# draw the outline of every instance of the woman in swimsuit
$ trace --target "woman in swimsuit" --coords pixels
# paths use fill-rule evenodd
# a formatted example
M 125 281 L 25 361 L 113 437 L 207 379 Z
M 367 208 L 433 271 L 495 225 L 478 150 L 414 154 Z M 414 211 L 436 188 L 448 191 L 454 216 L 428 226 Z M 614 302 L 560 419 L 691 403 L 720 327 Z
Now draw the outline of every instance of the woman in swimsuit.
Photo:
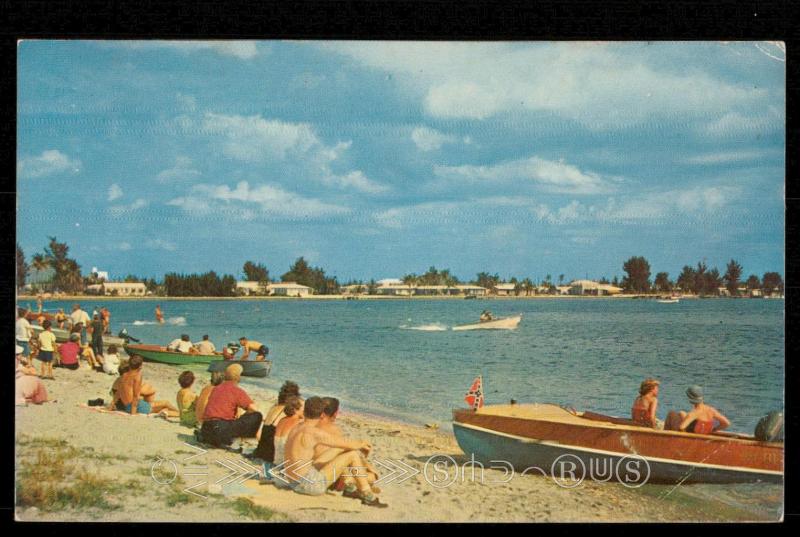
M 657 395 L 658 396 L 660 382 L 652 378 L 648 378 L 640 384 L 639 395 L 634 402 L 631 411 L 633 421 L 640 425 L 653 428 L 663 428 L 663 423 L 655 417 L 658 403 Z

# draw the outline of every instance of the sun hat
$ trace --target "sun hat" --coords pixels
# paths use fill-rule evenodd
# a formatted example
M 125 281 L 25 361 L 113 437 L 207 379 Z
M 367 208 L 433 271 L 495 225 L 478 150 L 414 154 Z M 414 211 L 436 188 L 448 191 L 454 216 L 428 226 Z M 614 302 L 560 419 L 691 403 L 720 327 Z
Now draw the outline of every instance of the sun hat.
M 17 355 L 25 353 L 24 352 L 24 348 L 21 346 L 17 345 L 16 344 L 15 349 Z
M 72 341 L 80 341 L 80 335 L 77 333 L 73 333 L 75 332 L 71 333 L 69 338 L 71 342 Z
M 690 402 L 694 404 L 702 403 L 704 399 L 703 391 L 702 387 L 698 386 L 699 385 L 695 385 L 688 388 L 686 392 L 687 397 L 688 397 Z

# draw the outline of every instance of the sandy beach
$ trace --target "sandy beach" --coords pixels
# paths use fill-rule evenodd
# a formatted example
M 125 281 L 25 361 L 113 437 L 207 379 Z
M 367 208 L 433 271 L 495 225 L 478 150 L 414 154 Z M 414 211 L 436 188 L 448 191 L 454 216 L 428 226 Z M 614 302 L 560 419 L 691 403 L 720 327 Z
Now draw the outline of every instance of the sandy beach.
M 467 460 L 448 432 L 348 412 L 344 407 L 339 422 L 350 436 L 369 440 L 374 445 L 373 460 L 397 461 L 421 472 L 403 473 L 385 483 L 380 496 L 390 507 L 376 510 L 331 492 L 321 497 L 303 496 L 258 483 L 251 473 L 256 468 L 243 456 L 215 448 L 207 451 L 196 445 L 191 430 L 160 418 L 99 412 L 84 406 L 88 399 L 107 398 L 113 377 L 83 369 L 76 371 L 56 369 L 56 379 L 45 381 L 53 402 L 16 408 L 17 489 L 17 519 L 24 521 L 300 521 L 385 522 L 615 521 L 776 520 L 775 512 L 734 509 L 712 498 L 700 502 L 680 489 L 648 487 L 634 491 L 616 483 L 584 482 L 573 489 L 561 488 L 552 479 L 535 475 L 517 476 L 505 483 L 502 471 L 487 469 L 481 482 L 479 472 L 474 479 L 470 469 L 456 473 L 452 463 L 447 467 L 455 482 L 447 486 L 431 471 L 423 472 L 431 456 L 449 456 L 460 466 Z M 146 362 L 143 377 L 157 389 L 157 399 L 175 400 L 178 368 Z M 255 401 L 265 411 L 275 400 L 274 392 Z M 198 392 L 208 380 L 201 377 L 194 386 Z

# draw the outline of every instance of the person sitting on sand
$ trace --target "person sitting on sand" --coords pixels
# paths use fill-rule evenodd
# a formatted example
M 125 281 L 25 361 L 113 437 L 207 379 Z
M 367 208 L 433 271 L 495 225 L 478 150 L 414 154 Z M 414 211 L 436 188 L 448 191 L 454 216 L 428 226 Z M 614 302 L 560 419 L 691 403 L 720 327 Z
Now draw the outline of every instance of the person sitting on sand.
M 70 334 L 70 340 L 58 346 L 58 352 L 60 356 L 60 366 L 72 370 L 76 370 L 80 367 L 79 360 L 79 356 L 81 351 L 79 343 L 80 339 L 78 334 Z
M 81 356 L 86 360 L 92 370 L 99 372 L 104 370 L 102 368 L 104 363 L 102 358 L 95 355 L 92 348 L 89 344 L 85 344 L 81 352 Z
M 488 310 L 484 310 L 481 314 L 479 318 L 480 322 L 485 322 L 492 321 L 493 317 L 492 313 Z
M 23 356 L 24 350 L 22 346 L 15 345 L 16 359 L 15 396 L 15 405 L 27 405 L 28 403 L 41 404 L 48 401 L 48 394 L 43 382 L 38 376 L 35 368 L 28 365 Z
M 167 417 L 178 417 L 178 410 L 165 401 L 154 401 L 154 392 L 146 393 L 151 390 L 144 390 L 148 386 L 142 382 L 143 360 L 141 356 L 133 355 L 128 362 L 129 369 L 121 376 L 117 391 L 118 398 L 117 409 L 132 414 L 130 415 L 157 413 Z M 147 401 L 148 395 L 151 401 Z
M 190 428 L 194 428 L 197 422 L 195 411 L 197 396 L 192 389 L 195 379 L 193 372 L 189 371 L 183 371 L 178 378 L 178 382 L 181 388 L 177 393 L 176 400 L 180 418 L 180 424 Z
M 209 335 L 203 335 L 202 341 L 194 345 L 199 354 L 208 355 L 214 354 L 216 352 L 216 348 L 214 344 L 209 340 Z
M 229 447 L 233 442 L 234 438 L 254 438 L 261 424 L 263 417 L 248 394 L 238 385 L 240 380 L 243 369 L 241 365 L 235 363 L 229 365 L 225 370 L 225 381 L 214 388 L 209 397 L 204 412 L 200 438 L 202 442 L 218 447 Z M 240 408 L 245 410 L 244 414 L 237 419 L 237 412 Z
M 320 397 L 311 397 L 305 401 L 304 414 L 304 421 L 292 429 L 286 442 L 284 471 L 274 479 L 277 487 L 290 489 L 300 494 L 322 496 L 340 475 L 352 475 L 356 483 L 356 491 L 346 491 L 346 496 L 360 498 L 363 505 L 378 507 L 388 507 L 374 495 L 366 478 L 357 471 L 362 468 L 363 459 L 361 453 L 368 454 L 372 447 L 369 442 L 352 440 L 332 435 L 319 428 L 318 424 L 325 405 Z M 320 468 L 306 463 L 313 462 L 315 449 L 320 445 L 346 450 Z
M 304 402 L 299 396 L 289 396 L 285 404 L 283 411 L 283 416 L 275 427 L 274 441 L 274 457 L 273 464 L 276 466 L 282 464 L 285 459 L 284 449 L 289 434 L 294 427 L 302 421 Z
M 639 395 L 635 400 L 631 410 L 632 420 L 640 425 L 653 428 L 663 429 L 664 423 L 656 417 L 656 413 L 658 402 L 657 396 L 658 396 L 660 381 L 649 377 L 640 384 Z
M 119 375 L 120 358 L 118 354 L 118 350 L 115 344 L 109 345 L 106 355 L 103 358 L 102 368 L 105 373 L 112 375 Z
M 686 393 L 689 400 L 693 405 L 693 409 L 687 413 L 683 411 L 677 412 L 671 411 L 666 419 L 665 429 L 689 432 L 700 434 L 710 434 L 726 428 L 730 425 L 730 421 L 716 409 L 704 403 L 704 396 L 702 387 L 695 385 L 687 389 Z
M 53 372 L 53 361 L 56 343 L 56 338 L 51 329 L 51 320 L 45 320 L 43 324 L 44 329 L 38 336 L 39 347 L 38 358 L 41 363 L 41 378 L 46 379 L 54 379 Z
M 339 411 L 340 403 L 337 398 L 329 397 L 323 397 L 324 407 L 318 426 L 319 428 L 332 435 L 344 438 L 345 436 L 341 429 L 336 425 L 336 421 Z M 320 468 L 340 454 L 343 450 L 339 448 L 331 448 L 320 445 L 315 450 L 314 463 L 315 467 Z M 361 469 L 363 469 L 374 493 L 379 493 L 380 489 L 373 484 L 378 478 L 378 471 L 367 461 L 365 456 L 362 456 L 362 461 Z M 353 491 L 352 477 L 343 475 L 340 479 L 344 482 L 346 486 L 345 490 L 349 490 Z
M 277 423 L 285 416 L 284 411 L 285 406 L 290 397 L 294 396 L 300 398 L 299 387 L 296 383 L 290 381 L 286 381 L 279 390 L 277 403 L 271 407 L 265 415 L 264 421 L 256 436 L 259 441 L 255 451 L 247 457 L 262 459 L 266 464 L 271 465 L 274 460 L 275 451 L 274 446 L 274 437 Z M 265 470 L 265 478 L 270 479 L 266 474 Z
M 111 400 L 109 406 L 109 410 L 116 410 L 118 406 L 119 398 L 119 387 L 121 383 L 123 375 L 130 369 L 127 361 L 123 361 L 120 365 L 118 370 L 120 375 L 113 383 L 110 390 Z
M 264 423 L 270 423 L 277 422 L 283 415 L 284 407 L 289 397 L 293 396 L 300 397 L 299 385 L 292 381 L 285 381 L 279 390 L 277 399 L 277 403 L 270 408 L 265 415 Z
M 269 350 L 267 346 L 257 341 L 249 340 L 245 337 L 239 338 L 239 342 L 243 350 L 241 360 L 247 360 L 252 350 L 256 355 L 255 360 L 260 361 L 264 360 L 269 352 Z
M 211 373 L 210 380 L 210 384 L 204 387 L 201 391 L 196 400 L 195 407 L 196 425 L 201 428 L 202 425 L 204 412 L 210 395 L 213 390 L 224 381 L 224 373 L 220 371 L 215 371 Z

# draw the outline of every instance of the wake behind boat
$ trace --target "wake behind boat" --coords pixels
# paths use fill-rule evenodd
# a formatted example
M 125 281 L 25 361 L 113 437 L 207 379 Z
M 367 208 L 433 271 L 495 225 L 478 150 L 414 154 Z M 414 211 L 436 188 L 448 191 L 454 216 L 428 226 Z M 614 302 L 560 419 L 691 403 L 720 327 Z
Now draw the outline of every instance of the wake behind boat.
M 550 404 L 486 405 L 476 410 L 460 409 L 453 412 L 453 427 L 456 440 L 463 451 L 481 461 L 506 461 L 519 470 L 537 468 L 540 472 L 555 475 L 563 463 L 577 474 L 602 480 L 597 474 L 599 467 L 630 470 L 629 462 L 636 463 L 640 477 L 646 476 L 648 482 L 675 483 L 694 483 L 783 482 L 784 443 L 759 441 L 752 436 L 729 433 L 701 434 L 653 429 L 636 425 L 630 420 L 588 412 L 575 412 Z
M 522 316 L 521 314 L 519 315 L 495 319 L 485 321 L 474 324 L 454 326 L 452 330 L 456 331 L 485 329 L 503 329 L 507 330 L 516 329 L 521 320 Z

